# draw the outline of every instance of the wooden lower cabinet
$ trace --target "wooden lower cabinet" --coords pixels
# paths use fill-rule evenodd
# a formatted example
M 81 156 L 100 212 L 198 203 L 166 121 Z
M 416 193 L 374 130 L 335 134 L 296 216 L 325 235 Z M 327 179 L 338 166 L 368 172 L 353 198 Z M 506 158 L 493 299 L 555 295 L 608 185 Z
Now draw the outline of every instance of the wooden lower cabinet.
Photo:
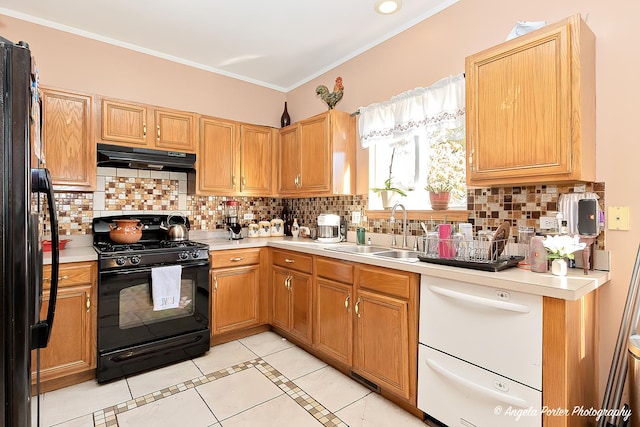
M 316 318 L 314 330 L 314 340 L 315 346 L 318 350 L 343 363 L 351 365 L 353 352 L 352 286 L 324 279 L 317 279 L 316 284 L 315 313 Z
M 314 348 L 331 358 L 350 366 L 353 360 L 353 287 L 354 267 L 352 263 L 321 257 L 315 257 L 316 273 L 314 307 Z
M 370 379 L 378 385 L 387 387 L 408 399 L 410 395 L 409 380 L 409 368 L 408 301 L 363 290 L 359 290 L 356 295 L 355 310 L 356 314 L 354 371 Z
M 40 379 L 43 391 L 51 390 L 93 377 L 96 364 L 96 287 L 97 271 L 95 262 L 80 262 L 76 263 L 62 264 L 59 271 L 59 285 L 53 326 L 48 346 L 40 351 Z M 52 266 L 46 265 L 43 270 L 44 283 L 43 300 L 40 318 L 46 318 L 50 293 L 49 289 Z M 36 351 L 32 352 L 32 383 L 35 383 Z M 74 376 L 81 378 L 77 381 L 72 380 Z
M 243 329 L 264 323 L 266 316 L 263 302 L 263 293 L 261 283 L 263 279 L 260 265 L 261 253 L 261 248 L 239 250 L 217 251 L 211 253 L 211 287 L 212 291 L 211 312 L 211 331 L 213 336 Z
M 312 277 L 312 256 L 287 251 L 275 250 L 272 253 L 272 277 L 271 281 L 272 291 L 272 324 L 290 334 L 305 344 L 312 344 L 312 318 L 313 300 Z
M 272 284 L 273 288 L 273 325 L 283 329 L 302 341 L 310 344 L 312 341 L 312 294 L 311 275 L 293 271 L 289 271 L 278 267 L 274 267 Z
M 415 406 L 417 391 L 417 348 L 418 338 L 417 327 L 419 274 L 366 265 L 357 265 L 356 270 L 354 313 L 354 348 L 353 371 L 378 385 L 383 389 L 394 394 Z

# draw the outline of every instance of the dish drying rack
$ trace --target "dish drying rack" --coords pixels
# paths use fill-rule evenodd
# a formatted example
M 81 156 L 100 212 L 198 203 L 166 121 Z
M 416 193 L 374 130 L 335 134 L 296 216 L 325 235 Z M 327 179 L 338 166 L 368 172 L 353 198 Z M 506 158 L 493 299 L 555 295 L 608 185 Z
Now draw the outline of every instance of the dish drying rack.
M 493 272 L 500 271 L 515 266 L 526 258 L 518 253 L 522 253 L 521 245 L 513 243 L 513 238 L 497 239 L 490 239 L 478 238 L 471 240 L 462 240 L 458 238 L 444 239 L 435 239 L 435 241 L 428 241 L 426 237 L 422 237 L 423 246 L 418 256 L 419 260 L 424 262 Z

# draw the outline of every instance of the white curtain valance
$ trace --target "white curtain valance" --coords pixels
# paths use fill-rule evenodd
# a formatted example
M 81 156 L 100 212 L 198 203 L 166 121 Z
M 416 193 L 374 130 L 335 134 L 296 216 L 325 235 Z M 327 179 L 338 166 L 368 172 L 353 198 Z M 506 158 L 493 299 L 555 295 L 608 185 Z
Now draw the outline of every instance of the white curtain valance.
M 450 76 L 442 79 L 429 87 L 413 89 L 393 97 L 388 101 L 373 104 L 359 109 L 359 130 L 362 148 L 366 148 L 375 143 L 383 140 L 389 142 L 411 138 L 416 135 L 435 130 L 442 127 L 453 128 L 464 126 L 465 102 L 465 82 L 463 73 L 456 76 Z

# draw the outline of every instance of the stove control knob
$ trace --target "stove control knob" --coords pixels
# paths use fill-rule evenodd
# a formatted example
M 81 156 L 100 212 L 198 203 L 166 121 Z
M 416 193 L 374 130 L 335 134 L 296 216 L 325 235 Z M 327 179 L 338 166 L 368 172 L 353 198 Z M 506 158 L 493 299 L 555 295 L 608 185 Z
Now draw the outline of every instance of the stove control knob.
M 132 265 L 137 265 L 139 264 L 141 260 L 139 256 L 133 256 L 129 258 Z
M 117 261 L 115 261 L 118 266 L 122 266 L 126 264 L 126 258 L 124 257 L 120 257 L 115 260 Z
M 184 251 L 179 254 L 179 259 L 182 260 L 187 260 L 189 257 L 189 255 L 187 251 Z
M 201 254 L 197 251 L 193 251 L 191 255 L 194 258 L 198 258 L 200 255 Z

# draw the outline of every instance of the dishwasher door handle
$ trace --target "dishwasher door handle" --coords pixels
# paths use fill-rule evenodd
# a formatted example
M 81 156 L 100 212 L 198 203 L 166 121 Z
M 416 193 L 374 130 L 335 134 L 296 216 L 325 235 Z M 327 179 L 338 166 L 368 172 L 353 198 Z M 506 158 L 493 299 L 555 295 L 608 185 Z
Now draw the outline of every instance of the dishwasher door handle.
M 486 396 L 510 405 L 522 408 L 527 408 L 531 405 L 524 399 L 517 396 L 513 396 L 485 387 L 460 376 L 455 373 L 448 370 L 440 365 L 436 362 L 430 359 L 426 359 L 426 364 L 436 372 L 456 383 Z
M 503 301 L 498 301 L 491 299 L 456 291 L 433 285 L 429 285 L 429 289 L 433 292 L 450 298 L 492 308 L 521 313 L 530 313 L 530 307 L 525 305 Z

